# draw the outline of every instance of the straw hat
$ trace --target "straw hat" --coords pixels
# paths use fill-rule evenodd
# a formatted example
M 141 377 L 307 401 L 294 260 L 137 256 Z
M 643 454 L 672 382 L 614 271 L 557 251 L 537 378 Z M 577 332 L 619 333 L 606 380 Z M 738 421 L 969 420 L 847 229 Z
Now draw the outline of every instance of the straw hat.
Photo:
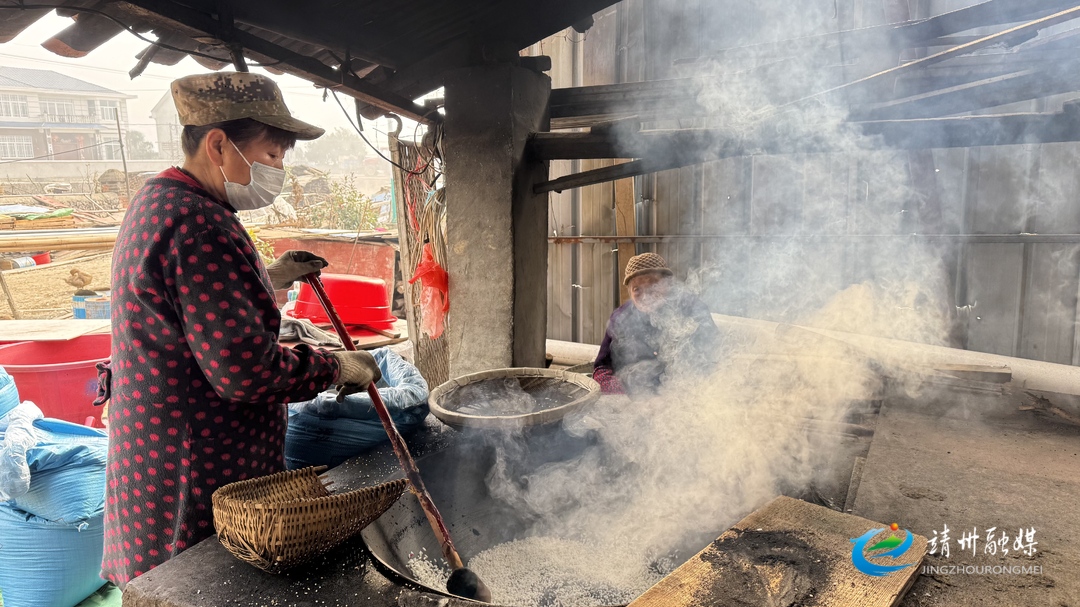
M 653 272 L 668 276 L 673 276 L 673 272 L 668 267 L 664 258 L 657 254 L 649 252 L 634 256 L 630 258 L 627 264 L 623 281 L 623 285 L 628 285 L 633 278 L 646 273 Z

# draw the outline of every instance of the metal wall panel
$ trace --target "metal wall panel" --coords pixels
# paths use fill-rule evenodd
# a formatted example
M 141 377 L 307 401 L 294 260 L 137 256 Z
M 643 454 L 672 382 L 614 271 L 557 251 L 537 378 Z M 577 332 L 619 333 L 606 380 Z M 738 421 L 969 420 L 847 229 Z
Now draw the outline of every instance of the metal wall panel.
M 965 268 L 970 302 L 975 302 L 973 313 L 968 317 L 966 349 L 1012 356 L 1016 352 L 1024 261 L 1024 244 L 973 244 L 967 246 L 968 252 Z
M 1067 364 L 1073 364 L 1074 329 L 1077 307 L 1077 278 L 1080 274 L 1080 245 L 1028 244 L 1029 251 L 1021 319 L 1022 329 L 1018 355 L 1025 358 Z
M 639 199 L 651 214 L 650 235 L 674 237 L 664 242 L 638 246 L 665 255 L 678 277 L 697 290 L 715 312 L 790 321 L 850 285 L 883 278 L 883 270 L 901 279 L 945 267 L 953 274 L 937 295 L 950 305 L 975 304 L 959 334 L 970 349 L 1066 363 L 1077 363 L 1077 293 L 1080 286 L 1080 238 L 1074 243 L 1019 243 L 1022 233 L 1079 235 L 1080 145 L 1072 143 L 846 155 L 842 154 L 731 158 L 644 177 Z M 601 15 L 583 43 L 585 84 L 600 84 L 645 76 L 651 80 L 672 76 L 671 62 L 740 43 L 736 34 L 701 37 L 699 24 L 736 0 L 677 2 L 673 0 L 627 0 Z M 567 340 L 576 321 L 579 340 L 596 344 L 616 303 L 613 244 L 552 245 L 549 337 Z M 612 187 L 608 184 L 580 190 L 580 217 L 572 217 L 568 193 L 552 196 L 552 228 L 563 234 L 614 235 Z M 865 27 L 883 22 L 882 0 L 842 0 L 837 12 L 851 26 Z M 932 0 L 912 4 L 916 18 L 955 10 L 982 0 Z M 963 234 L 1013 235 L 1014 241 L 963 244 Z M 923 234 L 959 235 L 933 240 L 934 246 L 905 247 Z M 571 251 L 575 246 L 580 258 L 577 284 L 571 281 Z M 1055 111 L 1061 99 L 1040 100 L 1039 111 Z M 567 173 L 569 162 L 552 163 L 552 177 Z M 763 17 L 748 13 L 737 18 L 752 26 Z M 556 55 L 556 83 L 568 64 Z M 577 318 L 570 318 L 574 293 L 580 298 Z M 909 268 L 895 261 L 912 251 Z M 601 164 L 582 162 L 579 171 Z

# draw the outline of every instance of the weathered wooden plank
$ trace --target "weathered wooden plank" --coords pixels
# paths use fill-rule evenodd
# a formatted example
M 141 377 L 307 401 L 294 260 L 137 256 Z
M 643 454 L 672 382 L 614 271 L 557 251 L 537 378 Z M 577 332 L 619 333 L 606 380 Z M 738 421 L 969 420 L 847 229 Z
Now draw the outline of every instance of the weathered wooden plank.
M 54 320 L 6 320 L 0 321 L 0 341 L 66 341 L 110 326 L 111 321 L 107 319 L 70 319 Z
M 50 9 L 20 9 L 16 6 L 11 6 L 9 9 L 0 11 L 0 43 L 5 43 L 9 42 L 17 36 L 26 28 L 48 13 Z
M 1012 380 L 1012 371 L 1007 365 L 996 366 L 967 364 L 941 364 L 933 366 L 934 370 L 963 379 L 995 383 L 1006 383 Z
M 81 58 L 125 30 L 113 20 L 103 16 L 91 13 L 78 13 L 74 23 L 43 43 L 43 47 L 58 55 L 70 58 Z
M 889 532 L 886 525 L 791 498 L 781 496 L 744 518 L 702 551 L 632 602 L 629 607 L 698 607 L 708 605 L 788 605 L 809 603 L 834 607 L 888 607 L 897 604 L 916 577 L 927 546 L 926 538 L 907 531 Z M 872 564 L 905 567 L 881 576 L 868 575 L 856 569 L 852 559 L 853 539 L 862 537 L 872 530 L 879 530 L 869 538 L 868 546 L 891 535 L 911 539 L 911 546 L 899 556 L 871 560 Z

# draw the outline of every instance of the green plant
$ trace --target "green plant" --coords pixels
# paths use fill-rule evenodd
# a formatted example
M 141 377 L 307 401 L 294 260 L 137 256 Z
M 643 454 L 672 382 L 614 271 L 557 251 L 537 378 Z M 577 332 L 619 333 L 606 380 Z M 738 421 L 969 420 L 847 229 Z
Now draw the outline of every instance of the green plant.
M 354 179 L 351 175 L 342 180 L 330 182 L 330 193 L 325 200 L 298 210 L 308 227 L 328 229 L 367 231 L 378 227 L 378 207 L 355 187 Z
M 257 251 L 265 263 L 272 263 L 275 259 L 275 254 L 272 244 L 259 238 L 258 233 L 258 229 L 248 227 L 247 231 Z

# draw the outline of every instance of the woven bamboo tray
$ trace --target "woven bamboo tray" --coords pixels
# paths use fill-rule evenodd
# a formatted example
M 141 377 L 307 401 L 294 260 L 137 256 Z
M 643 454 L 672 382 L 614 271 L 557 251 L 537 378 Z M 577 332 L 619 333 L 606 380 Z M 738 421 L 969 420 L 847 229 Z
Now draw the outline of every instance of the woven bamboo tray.
M 595 401 L 600 395 L 600 385 L 588 376 L 563 370 L 555 370 L 535 368 L 509 368 L 485 371 L 453 379 L 437 387 L 429 396 L 429 406 L 432 414 L 449 426 L 457 428 L 510 428 L 540 425 L 558 421 L 567 415 Z M 469 403 L 461 389 L 483 383 L 498 382 L 509 379 L 517 381 L 523 391 L 528 394 L 537 394 L 544 391 L 558 390 L 565 401 L 557 406 L 542 408 L 529 413 L 489 411 L 474 413 L 467 410 Z
M 408 482 L 401 479 L 354 491 L 330 495 L 317 474 L 326 467 L 310 467 L 228 484 L 215 491 L 212 498 L 215 529 L 222 544 L 236 557 L 268 572 L 279 573 L 326 552 L 353 536 L 385 512 L 405 491 Z

